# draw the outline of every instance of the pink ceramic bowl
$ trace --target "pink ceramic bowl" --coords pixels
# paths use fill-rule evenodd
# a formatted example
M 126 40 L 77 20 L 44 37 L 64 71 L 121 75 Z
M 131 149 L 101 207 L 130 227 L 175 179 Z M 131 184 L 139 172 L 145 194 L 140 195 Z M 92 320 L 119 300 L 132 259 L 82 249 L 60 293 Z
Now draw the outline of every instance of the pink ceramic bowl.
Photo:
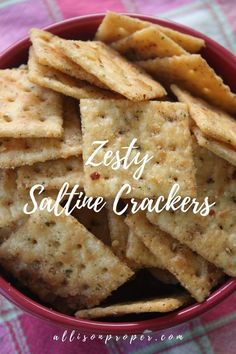
M 86 333 L 101 333 L 122 334 L 141 333 L 145 330 L 158 330 L 168 328 L 189 320 L 199 315 L 215 306 L 236 290 L 236 279 L 230 278 L 222 285 L 210 295 L 206 301 L 200 304 L 194 304 L 185 308 L 165 315 L 158 315 L 154 318 L 146 320 L 142 320 L 142 315 L 137 322 L 137 317 L 132 321 L 114 322 L 83 320 L 76 319 L 70 316 L 64 315 L 42 305 L 24 294 L 15 288 L 13 283 L 8 281 L 0 276 L 0 292 L 7 298 L 18 306 L 35 316 L 48 321 L 56 325 L 60 325 L 66 328 L 74 328 Z M 203 49 L 201 54 L 206 58 L 209 63 L 223 78 L 225 82 L 231 87 L 232 91 L 236 92 L 236 57 L 227 50 L 208 37 L 187 27 L 175 23 L 146 16 L 136 15 L 131 15 L 133 16 L 177 30 L 188 34 L 195 35 L 202 38 L 206 41 L 206 48 Z M 78 39 L 91 39 L 105 14 L 99 14 L 80 17 L 61 22 L 46 28 L 53 33 L 61 36 L 65 38 Z M 29 43 L 29 39 L 26 38 L 14 44 L 3 53 L 0 58 L 0 68 L 10 68 L 26 62 L 28 54 Z

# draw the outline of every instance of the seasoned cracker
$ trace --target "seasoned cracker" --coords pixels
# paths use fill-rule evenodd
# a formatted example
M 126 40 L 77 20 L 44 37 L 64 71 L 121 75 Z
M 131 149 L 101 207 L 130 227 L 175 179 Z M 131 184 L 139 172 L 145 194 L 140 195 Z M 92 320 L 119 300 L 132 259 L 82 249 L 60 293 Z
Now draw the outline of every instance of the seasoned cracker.
M 149 299 L 142 300 L 142 301 L 122 303 L 108 306 L 104 307 L 97 307 L 92 309 L 84 310 L 80 310 L 75 313 L 75 318 L 95 318 L 111 316 L 120 316 L 133 313 L 150 313 L 155 312 L 164 313 L 173 311 L 177 309 L 190 302 L 190 297 L 186 294 L 181 294 L 179 295 L 173 295 L 169 297 Z
M 43 87 L 45 87 L 63 94 L 77 99 L 86 98 L 114 98 L 119 95 L 117 95 L 108 90 L 105 90 L 81 80 L 74 78 L 55 69 L 45 65 L 43 65 L 38 62 L 34 52 L 34 50 L 31 46 L 30 51 L 28 64 L 29 70 L 29 77 L 31 81 Z
M 214 139 L 207 137 L 203 134 L 202 133 L 199 128 L 195 127 L 192 128 L 192 129 L 199 145 L 209 150 L 223 159 L 224 159 L 233 165 L 236 166 L 236 150 L 232 148 L 229 144 L 225 144 Z
M 108 87 L 113 91 L 118 93 L 133 101 L 142 101 L 165 96 L 166 92 L 164 88 L 156 81 L 155 81 L 140 68 L 129 62 L 117 52 L 102 42 L 88 41 L 66 41 L 58 38 L 57 40 L 58 46 L 62 49 L 68 57 L 87 71 L 95 76 Z
M 168 271 L 164 269 L 156 268 L 149 268 L 148 270 L 152 275 L 152 276 L 160 281 L 165 284 L 170 284 L 175 285 L 179 283 L 175 276 Z
M 67 99 L 65 103 L 64 114 L 64 133 L 62 139 L 36 138 L 32 139 L 28 138 L 22 139 L 18 139 L 10 138 L 0 139 L 0 168 L 13 168 L 26 165 L 32 165 L 37 162 L 42 162 L 54 159 L 67 158 L 73 156 L 81 155 L 82 151 L 81 131 L 79 118 L 76 108 L 77 102 L 71 99 Z
M 136 234 L 129 230 L 127 245 L 126 253 L 126 257 L 130 260 L 136 263 L 138 269 L 139 268 L 158 267 L 162 267 L 162 264 L 158 258 L 151 252 L 149 248 L 146 247 L 142 241 Z
M 109 11 L 104 18 L 97 31 L 95 37 L 96 39 L 109 43 L 125 38 L 137 31 L 151 26 L 156 28 L 161 31 L 170 38 L 183 48 L 188 51 L 192 53 L 198 52 L 201 48 L 205 46 L 205 42 L 201 39 L 193 36 L 184 34 L 166 27 L 154 24 L 150 22 L 140 20 L 132 17 L 126 16 Z
M 204 99 L 230 113 L 236 113 L 236 95 L 230 91 L 229 86 L 225 85 L 223 81 L 200 55 L 194 54 L 196 55 L 183 55 L 166 58 L 159 58 L 142 61 L 137 62 L 141 67 L 161 81 L 168 85 L 173 83 L 178 84 L 188 90 L 195 95 L 203 98 Z
M 150 26 L 154 27 L 161 31 L 170 38 L 187 51 L 191 53 L 195 53 L 205 46 L 205 43 L 203 39 L 176 31 L 168 27 L 163 26 L 151 23 L 151 22 L 141 20 L 128 16 L 123 15 L 109 11 L 104 18 L 97 31 L 94 39 L 100 40 L 104 42 L 109 43 L 119 40 L 128 36 L 137 31 Z
M 176 277 L 183 287 L 185 287 L 198 302 L 202 302 L 209 294 L 212 287 L 216 285 L 222 276 L 222 272 L 199 255 L 195 253 L 189 248 L 186 246 L 181 244 L 168 234 L 162 231 L 156 226 L 151 224 L 147 219 L 144 213 L 140 213 L 142 212 L 127 216 L 126 222 L 132 232 L 134 232 L 151 251 L 162 264 L 162 268 L 166 269 Z
M 117 258 L 113 254 L 102 242 L 95 237 L 81 224 L 73 217 L 62 214 L 56 217 L 53 212 L 49 213 L 46 210 L 42 211 L 37 210 L 28 220 L 24 225 L 11 235 L 9 239 L 2 244 L 0 248 L 0 262 L 3 267 L 33 291 L 35 290 L 34 284 L 40 283 L 44 285 L 47 290 L 60 297 L 67 297 L 72 296 L 77 298 L 77 302 L 80 302 L 79 308 L 96 306 L 114 290 L 128 280 L 133 274 L 131 270 Z
M 25 69 L 6 69 L 4 70 L 0 70 L 0 94 L 1 98 L 0 117 L 0 137 L 22 138 L 55 137 L 61 137 L 63 133 L 62 122 L 62 97 L 57 93 L 34 84 L 29 81 L 28 71 Z
M 194 157 L 197 170 L 196 179 L 197 177 L 198 200 L 201 201 L 206 197 L 210 198 L 210 202 L 217 202 L 208 216 L 202 216 L 199 214 L 194 214 L 191 209 L 185 213 L 179 212 L 171 213 L 164 211 L 160 214 L 152 213 L 147 214 L 150 221 L 158 226 L 164 231 L 169 233 L 175 238 L 186 245 L 206 259 L 220 268 L 229 275 L 236 276 L 236 259 L 235 255 L 236 249 L 236 225 L 235 221 L 236 209 L 236 168 L 214 154 L 194 143 Z
M 49 190 L 56 189 L 60 189 L 65 182 L 69 183 L 69 186 L 72 187 L 78 184 L 82 187 L 83 185 L 83 165 L 82 156 L 76 157 L 71 157 L 64 159 L 53 160 L 35 164 L 31 166 L 25 166 L 18 168 L 17 173 L 17 185 L 18 189 L 28 189 L 37 184 L 42 184 L 44 188 Z
M 103 88 L 108 88 L 94 76 L 86 71 L 80 66 L 76 64 L 71 60 L 65 56 L 64 51 L 58 47 L 56 40 L 58 37 L 54 35 L 49 32 L 39 29 L 32 29 L 30 32 L 30 38 L 34 48 L 36 56 L 40 64 L 49 66 L 61 72 L 77 79 L 86 81 L 93 85 Z
M 172 85 L 171 88 L 173 92 L 177 97 L 179 101 L 188 104 L 189 110 L 190 115 L 203 134 L 209 137 L 231 145 L 236 148 L 236 121 L 234 117 L 219 109 L 209 104 L 200 98 L 194 97 L 188 92 L 175 85 Z
M 156 27 L 155 26 L 151 26 L 135 32 L 127 37 L 112 43 L 111 46 L 120 53 L 124 55 L 131 60 L 143 60 L 150 59 L 158 57 L 169 57 L 169 56 L 186 54 L 186 51 L 170 38 L 167 36 Z
M 114 198 L 124 183 L 129 183 L 132 187 L 130 193 L 122 196 L 122 198 L 135 198 L 155 197 L 162 195 L 167 196 L 174 183 L 178 182 L 180 186 L 179 194 L 191 196 L 195 195 L 195 182 L 194 167 L 192 157 L 190 133 L 189 131 L 187 106 L 181 103 L 159 102 L 144 102 L 136 103 L 125 100 L 81 100 L 80 105 L 83 135 L 83 152 L 85 179 L 84 187 L 87 194 L 91 196 L 103 196 L 107 198 Z M 145 154 L 153 157 L 146 165 L 140 179 L 132 178 L 138 166 L 133 164 L 126 170 L 122 167 L 115 171 L 109 166 L 102 165 L 94 167 L 85 163 L 98 146 L 93 144 L 94 141 L 109 141 L 92 160 L 96 163 L 101 162 L 106 151 L 110 150 L 114 153 L 120 150 L 120 156 L 124 156 L 127 151 L 121 148 L 129 146 L 134 137 L 138 139 L 129 161 L 139 152 L 142 159 Z M 95 172 L 99 178 L 93 178 Z

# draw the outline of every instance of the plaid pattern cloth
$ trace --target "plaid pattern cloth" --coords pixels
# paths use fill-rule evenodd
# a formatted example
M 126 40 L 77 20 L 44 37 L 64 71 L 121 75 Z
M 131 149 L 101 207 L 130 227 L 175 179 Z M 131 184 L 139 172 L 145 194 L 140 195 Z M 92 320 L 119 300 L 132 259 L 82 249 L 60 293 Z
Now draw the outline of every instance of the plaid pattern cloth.
M 91 340 L 81 337 L 77 331 L 76 336 L 80 338 L 72 341 L 67 340 L 63 341 L 63 333 L 68 329 L 58 328 L 24 313 L 2 297 L 0 297 L 0 352 L 6 354 L 20 353 L 27 354 L 55 353 L 60 354 L 74 353 L 101 354 L 111 353 L 148 354 L 154 353 L 177 354 L 196 354 L 203 353 L 232 354 L 236 353 L 236 293 L 209 312 L 189 322 L 167 330 L 154 333 L 151 340 L 148 339 L 148 332 L 144 340 L 133 340 L 131 345 L 130 338 L 124 340 L 116 338 L 107 338 L 106 342 L 98 339 Z M 6 48 L 15 41 L 26 35 L 30 27 L 42 27 L 67 18 L 93 13 L 104 12 L 109 9 L 114 11 L 139 13 L 166 18 L 185 24 L 206 34 L 214 39 L 233 52 L 236 52 L 236 0 L 164 0 L 160 1 L 152 0 L 105 0 L 101 1 L 75 0 L 0 0 L 0 52 Z M 69 329 L 67 338 L 70 333 Z

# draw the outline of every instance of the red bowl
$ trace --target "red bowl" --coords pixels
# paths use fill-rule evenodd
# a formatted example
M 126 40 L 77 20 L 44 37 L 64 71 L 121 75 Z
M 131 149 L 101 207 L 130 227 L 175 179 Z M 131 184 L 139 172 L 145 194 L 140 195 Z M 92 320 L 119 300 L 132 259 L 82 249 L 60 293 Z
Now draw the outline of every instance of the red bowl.
M 86 320 L 81 320 L 62 314 L 44 306 L 27 296 L 18 290 L 10 283 L 2 277 L 0 277 L 0 293 L 21 308 L 35 316 L 48 321 L 56 325 L 60 325 L 69 328 L 75 328 L 85 333 L 91 333 L 102 334 L 106 333 L 117 334 L 122 334 L 141 333 L 145 330 L 155 331 L 172 327 L 189 320 L 205 312 L 215 306 L 236 290 L 236 278 L 229 279 L 209 296 L 207 300 L 200 304 L 194 304 L 185 308 L 157 318 L 142 321 L 124 322 L 105 322 Z M 202 34 L 192 29 L 179 24 L 146 16 L 132 14 L 132 16 L 168 27 L 178 31 L 203 38 L 206 42 L 206 46 L 201 53 L 208 62 L 230 87 L 232 91 L 236 92 L 236 57 L 231 53 L 213 40 Z M 61 36 L 65 38 L 78 39 L 91 39 L 105 14 L 98 14 L 75 18 L 58 23 L 48 27 L 46 29 L 53 33 Z M 28 37 L 14 44 L 1 54 L 0 59 L 0 69 L 18 66 L 20 64 L 26 62 L 30 43 Z

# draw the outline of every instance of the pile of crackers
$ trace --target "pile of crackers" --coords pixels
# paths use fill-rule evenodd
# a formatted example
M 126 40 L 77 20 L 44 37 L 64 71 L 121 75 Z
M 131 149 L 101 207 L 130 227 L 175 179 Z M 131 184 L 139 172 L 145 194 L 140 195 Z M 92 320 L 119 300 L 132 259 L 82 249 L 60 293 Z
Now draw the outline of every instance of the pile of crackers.
M 236 276 L 236 123 L 236 96 L 199 53 L 205 45 L 204 40 L 158 25 L 108 11 L 97 31 L 94 40 L 87 41 L 64 39 L 43 30 L 32 29 L 28 63 L 17 68 L 0 70 L 0 263 L 5 271 L 44 303 L 64 313 L 72 313 L 78 318 L 95 318 L 133 313 L 168 312 L 188 304 L 194 299 L 200 303 L 207 298 L 214 287 L 220 284 L 226 275 Z M 216 204 L 206 218 L 189 210 L 185 213 L 177 211 L 127 213 L 119 216 L 113 212 L 113 201 L 120 189 L 126 182 L 132 186 L 130 193 L 122 196 L 124 205 L 129 205 L 131 199 L 157 198 L 162 194 L 166 199 L 173 184 L 179 183 L 181 198 L 188 197 L 203 201 L 205 197 Z M 53 202 L 65 181 L 72 188 L 78 183 L 88 197 L 105 197 L 107 207 L 96 213 L 87 208 L 75 210 L 70 216 L 63 214 L 56 216 L 46 210 L 38 210 L 29 216 L 22 211 L 25 204 L 30 205 L 29 189 L 36 184 L 42 184 L 46 190 L 38 197 L 47 196 Z M 93 141 L 108 140 L 94 160 L 101 161 L 108 150 L 115 152 L 130 144 L 137 137 L 137 149 L 142 157 L 147 153 L 154 157 L 148 163 L 140 179 L 133 179 L 134 168 L 114 170 L 102 164 L 96 167 L 84 164 L 94 151 Z M 172 291 L 166 295 L 132 301 L 104 305 L 120 287 L 134 280 L 144 268 L 160 285 L 170 284 Z

